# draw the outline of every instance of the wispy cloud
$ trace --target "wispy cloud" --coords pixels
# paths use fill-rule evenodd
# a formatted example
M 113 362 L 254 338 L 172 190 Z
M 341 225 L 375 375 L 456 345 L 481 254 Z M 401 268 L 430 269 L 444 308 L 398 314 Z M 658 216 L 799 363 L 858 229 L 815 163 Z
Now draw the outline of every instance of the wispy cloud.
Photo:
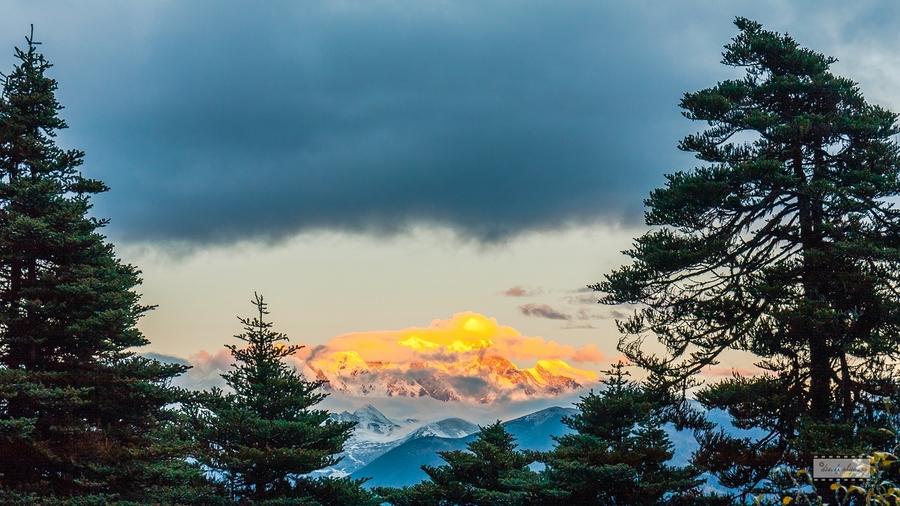
M 579 320 L 591 320 L 602 319 L 605 317 L 605 313 L 599 310 L 581 307 L 576 310 L 575 314 L 575 318 Z
M 529 303 L 518 306 L 519 310 L 523 315 L 556 320 L 571 320 L 572 316 L 547 304 Z
M 569 304 L 574 305 L 597 305 L 598 303 L 599 297 L 596 295 L 588 293 L 578 293 L 580 294 L 564 296 L 564 300 Z
M 571 322 L 563 325 L 561 329 L 569 330 L 584 329 L 595 329 L 594 325 L 588 322 Z
M 543 292 L 540 288 L 528 288 L 518 285 L 509 288 L 500 293 L 505 296 L 510 297 L 527 297 L 537 295 Z

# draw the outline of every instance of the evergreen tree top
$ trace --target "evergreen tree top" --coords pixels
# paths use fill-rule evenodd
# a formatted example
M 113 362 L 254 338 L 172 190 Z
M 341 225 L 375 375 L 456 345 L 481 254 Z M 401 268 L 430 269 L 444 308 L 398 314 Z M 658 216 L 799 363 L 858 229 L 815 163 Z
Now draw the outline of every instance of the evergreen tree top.
M 630 374 L 624 361 L 617 361 L 609 370 L 603 371 L 604 377 L 601 381 L 602 388 L 596 393 L 592 390 L 575 404 L 578 409 L 576 414 L 563 418 L 563 423 L 579 433 L 617 444 L 623 443 L 644 425 L 652 425 L 658 421 L 657 412 L 660 407 L 659 403 L 652 401 L 650 395 L 636 382 L 629 379 Z
M 303 346 L 286 344 L 289 337 L 274 330 L 274 325 L 268 318 L 268 307 L 262 295 L 254 293 L 255 316 L 238 317 L 244 331 L 234 336 L 243 344 L 226 346 L 235 358 L 230 370 L 222 375 L 232 392 L 214 389 L 199 396 L 199 401 L 188 408 L 202 449 L 197 458 L 205 465 L 221 474 L 220 481 L 230 489 L 237 498 L 295 501 L 332 487 L 348 493 L 354 490 L 362 497 L 369 497 L 359 489 L 359 481 L 308 480 L 304 475 L 335 463 L 355 423 L 332 420 L 327 410 L 314 408 L 326 395 L 321 389 L 323 381 L 308 381 L 284 360 Z
M 323 400 L 326 394 L 320 391 L 323 381 L 308 382 L 296 373 L 284 360 L 305 346 L 286 344 L 290 339 L 284 334 L 273 330 L 274 324 L 266 318 L 269 313 L 267 304 L 261 295 L 255 293 L 252 302 L 256 309 L 256 314 L 251 317 L 237 317 L 245 331 L 233 336 L 246 344 L 242 346 L 231 344 L 226 345 L 234 358 L 231 370 L 221 376 L 239 399 L 238 404 L 252 410 L 255 416 L 269 420 L 301 418 L 307 416 L 305 409 Z M 325 411 L 316 411 L 317 416 L 327 417 Z
M 283 333 L 273 331 L 274 323 L 265 318 L 269 313 L 267 304 L 262 296 L 254 292 L 254 299 L 250 302 L 257 308 L 257 314 L 251 318 L 238 316 L 238 320 L 244 326 L 244 332 L 233 336 L 247 344 L 246 348 L 240 348 L 236 345 L 230 344 L 226 346 L 238 361 L 247 362 L 252 359 L 259 360 L 270 357 L 283 358 L 293 355 L 305 345 L 282 345 L 281 342 L 288 342 L 289 338 Z
M 0 163 L 0 179 L 6 179 L 0 199 L 14 188 L 36 183 L 36 178 L 58 181 L 60 193 L 86 194 L 103 192 L 108 189 L 105 184 L 98 180 L 84 178 L 76 169 L 83 163 L 84 152 L 76 149 L 63 150 L 53 142 L 58 130 L 68 128 L 67 122 L 58 115 L 63 108 L 56 98 L 57 81 L 45 73 L 53 66 L 38 49 L 40 42 L 35 41 L 33 33 L 27 37 L 25 49 L 15 47 L 15 57 L 19 62 L 9 74 L 2 74 L 3 80 L 2 100 L 0 100 L 0 137 L 7 140 L 0 145 L 0 159 L 4 159 L 7 163 Z

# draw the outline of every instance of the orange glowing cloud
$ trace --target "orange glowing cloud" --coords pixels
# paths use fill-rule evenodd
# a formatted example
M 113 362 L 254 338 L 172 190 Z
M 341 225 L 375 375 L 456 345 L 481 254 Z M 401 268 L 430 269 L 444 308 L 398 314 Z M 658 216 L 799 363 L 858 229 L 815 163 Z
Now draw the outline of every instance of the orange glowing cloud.
M 506 400 L 520 400 L 566 394 L 595 384 L 600 376 L 592 369 L 574 367 L 569 363 L 596 364 L 605 359 L 595 345 L 576 347 L 537 337 L 524 335 L 512 327 L 499 324 L 496 320 L 474 312 L 462 312 L 444 320 L 435 320 L 428 326 L 389 331 L 354 332 L 337 336 L 323 345 L 304 347 L 288 360 L 307 378 L 325 380 L 327 388 L 352 396 L 429 397 L 444 401 L 488 403 Z M 229 351 L 223 348 L 213 353 L 201 351 L 188 358 L 193 367 L 186 376 L 192 384 L 204 386 L 216 384 L 220 374 L 233 362 Z
M 540 337 L 526 336 L 512 327 L 499 324 L 496 319 L 473 312 L 461 312 L 445 320 L 436 320 L 426 327 L 411 327 L 402 330 L 358 332 L 337 336 L 324 345 L 305 350 L 297 356 L 299 369 L 307 375 L 328 381 L 331 388 L 358 395 L 429 396 L 444 400 L 475 400 L 479 402 L 532 397 L 538 395 L 556 395 L 594 383 L 599 379 L 596 372 L 571 366 L 568 362 L 597 363 L 604 359 L 595 345 L 576 347 Z
M 429 327 L 414 327 L 390 331 L 369 331 L 344 334 L 331 339 L 327 344 L 309 351 L 308 355 L 317 355 L 325 351 L 355 351 L 367 361 L 379 361 L 394 362 L 420 359 L 424 356 L 443 357 L 448 359 L 453 355 L 476 353 L 498 355 L 514 361 L 562 360 L 586 363 L 600 363 L 605 358 L 595 345 L 588 345 L 577 348 L 540 337 L 525 336 L 513 327 L 501 325 L 494 319 L 475 312 L 460 312 L 445 320 L 434 320 Z

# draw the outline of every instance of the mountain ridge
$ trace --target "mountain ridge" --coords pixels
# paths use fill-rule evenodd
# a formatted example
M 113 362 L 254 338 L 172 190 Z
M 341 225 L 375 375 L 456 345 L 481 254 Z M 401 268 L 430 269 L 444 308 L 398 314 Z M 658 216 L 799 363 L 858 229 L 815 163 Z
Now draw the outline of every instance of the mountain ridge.
M 351 421 L 357 424 L 344 446 L 344 451 L 339 455 L 340 459 L 335 465 L 312 473 L 313 476 L 328 476 L 339 477 L 351 474 L 387 451 L 412 439 L 431 437 L 458 438 L 477 432 L 479 426 L 464 419 L 452 417 L 427 423 L 423 423 L 416 419 L 395 420 L 388 417 L 370 403 L 358 409 L 331 414 L 331 419 L 338 421 Z
M 428 477 L 421 469 L 422 465 L 439 465 L 443 463 L 438 453 L 442 451 L 463 450 L 477 436 L 473 433 L 466 436 L 454 438 L 431 436 L 409 439 L 389 449 L 350 475 L 355 478 L 367 478 L 366 487 L 383 486 L 402 486 L 414 484 Z M 504 427 L 514 436 L 520 449 L 543 451 L 549 450 L 555 443 L 553 437 L 572 431 L 562 423 L 563 417 L 576 413 L 577 409 L 553 406 L 503 422 Z
M 382 361 L 367 361 L 356 351 L 339 351 L 315 356 L 304 363 L 306 374 L 324 382 L 327 389 L 358 397 L 430 397 L 443 401 L 464 401 L 488 404 L 501 400 L 520 400 L 551 397 L 579 390 L 596 382 L 597 373 L 574 368 L 561 359 L 540 359 L 531 367 L 521 368 L 508 359 L 497 355 L 477 355 L 464 359 L 448 360 L 442 357 L 424 357 L 411 363 L 399 364 Z

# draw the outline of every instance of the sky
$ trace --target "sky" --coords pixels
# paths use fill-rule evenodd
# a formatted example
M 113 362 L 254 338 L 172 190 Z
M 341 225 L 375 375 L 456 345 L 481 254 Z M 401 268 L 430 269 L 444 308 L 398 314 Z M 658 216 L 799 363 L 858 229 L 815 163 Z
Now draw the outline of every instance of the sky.
M 869 101 L 900 110 L 900 7 L 891 2 L 788 2 L 427 1 L 180 1 L 5 1 L 0 22 L 0 68 L 10 69 L 13 45 L 21 45 L 31 23 L 53 68 L 69 129 L 59 135 L 60 144 L 86 150 L 85 174 L 108 182 L 111 191 L 95 199 L 95 214 L 112 220 L 106 231 L 123 258 L 142 268 L 144 302 L 160 306 L 140 323 L 151 343 L 146 351 L 183 358 L 212 356 L 240 330 L 234 315 L 249 313 L 253 291 L 265 294 L 279 329 L 313 349 L 347 334 L 429 327 L 463 312 L 475 312 L 528 336 L 577 349 L 592 345 L 600 354 L 578 366 L 599 371 L 618 357 L 614 319 L 630 309 L 597 306 L 584 288 L 627 260 L 621 253 L 643 231 L 642 200 L 670 171 L 690 169 L 696 161 L 675 148 L 680 137 L 702 127 L 682 117 L 677 106 L 681 95 L 738 74 L 719 63 L 722 46 L 735 34 L 732 18 L 745 15 L 839 59 L 834 70 L 859 82 Z M 734 358 L 722 367 L 746 367 L 744 358 Z M 541 357 L 517 357 L 524 368 Z

